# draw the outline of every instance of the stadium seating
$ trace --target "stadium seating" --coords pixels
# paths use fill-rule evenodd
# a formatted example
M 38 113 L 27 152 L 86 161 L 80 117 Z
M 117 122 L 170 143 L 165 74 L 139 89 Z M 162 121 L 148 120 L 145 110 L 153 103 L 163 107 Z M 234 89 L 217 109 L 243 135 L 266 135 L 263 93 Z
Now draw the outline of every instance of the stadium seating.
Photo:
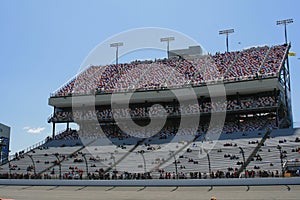
M 194 86 L 208 82 L 224 79 L 226 81 L 234 81 L 254 79 L 259 76 L 266 77 L 273 77 L 278 76 L 279 71 L 285 56 L 288 49 L 286 45 L 279 45 L 270 47 L 266 46 L 258 47 L 254 47 L 240 51 L 235 52 L 217 53 L 211 56 L 207 55 L 190 58 L 181 58 L 159 59 L 152 61 L 137 61 L 126 64 L 99 66 L 90 66 L 54 93 L 53 96 L 67 96 L 73 94 L 94 94 L 95 92 L 106 93 L 126 91 L 134 89 L 137 90 L 156 90 L 162 87 L 183 87 L 187 84 L 193 84 Z
M 208 113 L 212 111 L 216 112 L 225 110 L 228 111 L 236 111 L 240 110 L 260 108 L 271 107 L 275 107 L 278 103 L 273 96 L 263 96 L 256 99 L 252 96 L 240 98 L 240 104 L 235 100 L 227 100 L 227 102 L 208 102 L 203 102 L 202 106 L 195 104 L 182 105 L 184 106 L 180 107 L 177 105 L 167 104 L 165 107 L 168 115 L 176 116 L 181 114 L 184 115 L 202 113 Z M 161 112 L 155 107 L 146 107 L 142 105 L 129 109 L 114 109 L 114 112 L 112 113 L 111 109 L 94 110 L 98 120 L 117 118 L 142 118 L 149 117 L 162 116 L 162 112 Z M 48 121 L 51 122 L 67 122 L 74 121 L 74 119 L 88 120 L 92 120 L 94 115 L 92 110 L 89 110 L 88 108 L 82 112 L 78 111 L 70 112 L 72 111 L 58 111 L 54 113 L 54 116 L 51 116 Z M 225 109 L 225 103 L 227 104 L 227 109 Z
M 97 145 L 93 144 L 84 148 L 80 144 L 79 146 L 47 147 L 40 147 L 19 156 L 8 164 L 1 166 L 0 173 L 2 177 L 9 172 L 9 166 L 13 178 L 35 178 L 33 164 L 30 158 L 31 155 L 35 163 L 35 169 L 36 173 L 42 172 L 40 178 L 59 178 L 61 167 L 61 174 L 63 179 L 112 179 L 116 178 L 121 179 L 143 179 L 144 171 L 151 172 L 146 176 L 149 178 L 173 178 L 175 173 L 175 158 L 176 161 L 179 178 L 231 178 L 236 176 L 235 174 L 238 168 L 242 166 L 243 160 L 240 147 L 244 149 L 245 157 L 247 158 L 261 139 L 262 135 L 254 131 L 249 131 L 250 136 L 240 135 L 235 139 L 231 138 L 232 134 L 225 134 L 221 140 L 215 141 L 208 140 L 204 141 L 197 141 L 190 143 L 182 140 L 185 136 L 176 142 L 161 144 L 146 144 L 140 145 L 131 152 L 133 145 L 123 145 L 119 146 L 109 145 Z M 275 135 L 266 140 L 266 141 L 252 161 L 247 167 L 246 177 L 263 177 L 267 176 L 272 177 L 281 176 L 281 167 L 280 154 L 278 149 L 278 145 L 282 146 L 283 155 L 283 160 L 297 160 L 300 158 L 299 149 L 299 143 L 300 131 L 294 130 L 293 135 L 287 136 Z M 207 157 L 207 153 L 209 154 L 211 167 L 210 171 Z M 58 160 L 63 160 L 60 168 Z M 146 168 L 144 164 L 143 157 L 145 158 Z M 235 136 L 242 133 L 236 132 Z M 178 151 L 173 157 L 173 153 Z M 122 159 L 125 155 L 126 159 Z
M 29 156 L 32 156 L 35 161 L 35 167 L 37 174 L 48 168 L 50 169 L 42 174 L 46 177 L 58 178 L 58 159 L 55 154 L 59 155 L 59 160 L 63 158 L 62 171 L 65 178 L 76 175 L 77 178 L 82 176 L 86 169 L 85 163 L 82 156 L 84 154 L 88 160 L 89 173 L 96 169 L 105 169 L 112 165 L 112 153 L 117 161 L 129 151 L 125 149 L 131 149 L 133 145 L 120 145 L 116 146 L 112 145 L 106 146 L 99 145 L 95 147 L 92 145 L 82 149 L 82 143 L 78 143 L 79 135 L 83 138 L 87 136 L 92 137 L 94 136 L 95 140 L 102 140 L 105 136 L 83 134 L 74 130 L 69 129 L 51 139 L 44 145 L 25 154 L 20 155 L 10 162 L 12 173 L 20 174 L 33 174 L 32 161 Z M 148 142 L 140 146 L 118 166 L 118 170 L 128 173 L 139 172 L 143 172 L 141 156 L 138 156 L 138 153 L 143 151 L 147 161 L 147 169 L 152 171 L 153 177 L 158 177 L 160 173 L 155 173 L 161 169 L 154 166 L 162 163 L 163 171 L 171 171 L 173 165 L 169 162 L 165 162 L 170 155 L 171 151 L 177 150 L 184 146 L 182 142 L 190 134 L 194 136 L 202 134 L 208 130 L 198 130 L 198 133 L 189 133 L 188 129 L 183 131 L 182 140 L 177 141 L 170 143 L 168 141 L 160 144 L 160 141 L 173 136 L 177 132 L 171 127 L 161 130 L 157 137 L 151 138 L 156 141 Z M 226 144 L 232 144 L 232 140 L 225 139 L 234 135 L 242 138 L 239 134 L 247 132 L 253 133 L 264 128 L 275 128 L 270 121 L 271 125 L 265 126 L 266 118 L 255 118 L 246 121 L 240 125 L 240 129 L 230 122 L 226 122 L 223 129 L 223 133 L 226 137 L 221 140 L 223 144 L 217 143 L 212 152 L 211 158 L 215 165 L 212 169 L 214 171 L 218 170 L 227 173 L 226 168 L 235 169 L 239 166 L 235 163 L 239 159 L 224 159 L 218 150 L 222 149 L 222 152 L 228 155 L 238 155 L 239 151 L 237 146 L 241 146 L 245 148 L 250 148 L 248 144 L 249 138 L 245 139 L 238 139 L 234 140 L 235 145 L 223 145 Z M 187 153 L 181 152 L 183 157 L 179 159 L 181 163 L 179 171 L 186 174 L 196 169 L 208 174 L 204 158 L 199 161 L 199 155 L 204 153 L 205 149 L 214 142 L 206 142 L 201 141 L 193 143 L 189 148 L 195 153 Z M 114 129 L 108 128 L 104 128 L 105 135 L 110 138 L 122 139 L 123 144 L 129 143 L 130 137 L 125 137 L 123 133 L 116 129 L 117 132 L 110 132 Z M 9 165 L 6 165 L 2 170 L 7 172 Z M 192 162 L 185 162 L 187 158 L 195 161 Z M 257 141 L 262 136 L 257 135 Z M 225 169 L 223 163 L 228 163 Z M 246 157 L 250 152 L 250 150 L 246 152 Z M 72 145 L 69 141 L 75 141 Z M 279 162 L 269 161 L 275 164 Z M 61 145 L 55 145 L 56 142 Z M 132 165 L 139 163 L 138 165 Z

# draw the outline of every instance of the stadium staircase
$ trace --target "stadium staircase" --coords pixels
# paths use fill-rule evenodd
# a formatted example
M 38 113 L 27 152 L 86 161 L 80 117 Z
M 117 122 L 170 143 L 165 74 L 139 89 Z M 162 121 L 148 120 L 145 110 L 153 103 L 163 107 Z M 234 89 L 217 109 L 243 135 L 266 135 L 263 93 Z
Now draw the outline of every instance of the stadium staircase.
M 96 141 L 94 140 L 91 141 L 85 145 L 84 145 L 78 149 L 71 153 L 67 156 L 62 159 L 63 160 L 58 160 L 58 163 L 55 163 L 52 165 L 37 173 L 39 176 L 55 167 L 55 166 L 60 165 L 61 167 L 61 165 L 66 159 L 71 157 L 72 156 L 76 154 L 84 149 L 85 149 L 85 147 L 90 145 Z
M 267 47 L 269 48 L 268 51 L 267 51 L 263 61 L 262 62 L 261 66 L 260 67 L 257 71 L 258 74 L 260 74 L 260 72 L 266 61 L 268 57 L 270 50 L 271 52 L 272 47 Z
M 198 135 L 194 137 L 192 141 L 190 141 L 185 144 L 180 148 L 177 151 L 173 152 L 173 155 L 170 155 L 168 158 L 164 159 L 164 161 L 159 164 L 159 165 L 149 171 L 155 171 L 155 169 L 159 169 L 159 168 L 167 163 L 172 159 L 174 159 L 174 157 L 185 149 L 199 138 L 202 135 Z
M 176 72 L 175 71 L 179 72 L 179 69 L 178 69 L 181 64 L 182 60 L 180 58 L 179 61 L 175 67 L 175 70 L 172 71 L 172 74 L 169 75 L 167 81 L 166 79 L 164 84 L 167 85 L 168 85 L 168 83 L 171 78 L 171 77 L 175 77 L 172 75 Z
M 237 172 L 237 176 L 238 178 L 243 171 L 250 163 L 254 157 L 255 155 L 256 157 L 257 153 L 261 148 L 264 143 L 269 137 L 272 131 L 273 130 L 267 130 L 267 131 L 263 137 L 254 149 L 247 159 L 246 161 L 245 159 L 245 164 L 244 162 L 238 170 Z
M 136 143 L 134 147 L 133 147 L 127 152 L 119 159 L 113 164 L 111 166 L 104 170 L 104 173 L 108 172 L 114 168 L 121 162 L 130 154 L 142 144 L 144 143 L 147 138 L 145 138 L 141 140 Z
M 224 71 L 223 77 L 226 77 L 228 73 L 229 73 L 231 69 L 234 65 L 239 57 L 241 53 L 240 51 L 239 54 L 238 52 L 234 59 L 225 72 Z

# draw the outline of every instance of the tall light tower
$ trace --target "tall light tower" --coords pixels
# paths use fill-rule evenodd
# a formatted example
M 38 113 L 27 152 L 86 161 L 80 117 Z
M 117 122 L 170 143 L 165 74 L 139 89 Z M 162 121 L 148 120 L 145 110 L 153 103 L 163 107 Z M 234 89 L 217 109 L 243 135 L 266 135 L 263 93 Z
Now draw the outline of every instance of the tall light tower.
M 174 41 L 176 39 L 173 37 L 166 37 L 164 38 L 160 38 L 160 41 L 163 42 L 167 42 L 167 54 L 169 60 L 169 45 L 170 41 Z
M 116 47 L 116 65 L 118 65 L 118 51 L 119 47 L 124 45 L 123 42 L 116 42 L 118 43 L 114 43 L 110 44 L 110 47 Z
M 284 25 L 285 38 L 285 42 L 287 45 L 287 29 L 286 28 L 287 24 L 292 23 L 293 23 L 293 19 L 287 19 L 283 20 L 278 20 L 276 23 L 276 25 Z
M 223 30 L 219 31 L 219 35 L 227 34 L 226 35 L 226 48 L 227 52 L 229 52 L 228 41 L 228 35 L 232 33 L 234 33 L 234 29 L 226 29 L 228 30 Z
M 289 59 L 287 55 L 286 62 L 286 67 L 284 67 L 283 76 L 284 74 L 284 82 L 285 88 L 284 86 L 285 92 L 285 98 L 286 104 L 289 108 L 290 101 L 288 101 L 288 94 L 291 90 L 290 81 L 290 74 L 289 63 Z M 293 23 L 293 19 L 286 19 L 284 20 L 279 20 L 275 23 L 278 25 L 284 25 L 285 40 L 285 44 L 289 43 L 288 42 L 287 37 L 287 27 L 286 29 L 287 24 Z M 292 117 L 290 109 L 287 109 L 287 114 L 290 118 L 292 122 Z

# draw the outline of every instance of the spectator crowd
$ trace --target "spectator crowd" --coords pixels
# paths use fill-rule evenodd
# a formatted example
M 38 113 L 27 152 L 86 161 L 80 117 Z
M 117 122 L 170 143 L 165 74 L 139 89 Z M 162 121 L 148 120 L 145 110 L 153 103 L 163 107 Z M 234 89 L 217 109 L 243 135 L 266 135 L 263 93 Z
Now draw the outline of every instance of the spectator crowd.
M 131 90 L 156 90 L 166 88 L 179 88 L 188 85 L 196 86 L 200 84 L 208 83 L 221 80 L 226 81 L 234 81 L 249 80 L 259 78 L 274 77 L 278 76 L 282 64 L 287 50 L 287 45 L 279 45 L 270 47 L 266 46 L 258 47 L 254 47 L 240 51 L 221 53 L 217 53 L 214 55 L 205 55 L 194 57 L 162 59 L 139 61 L 117 65 L 113 64 L 104 66 L 89 66 L 70 81 L 53 94 L 53 96 L 68 96 L 74 94 L 90 94 L 101 93 L 124 92 Z

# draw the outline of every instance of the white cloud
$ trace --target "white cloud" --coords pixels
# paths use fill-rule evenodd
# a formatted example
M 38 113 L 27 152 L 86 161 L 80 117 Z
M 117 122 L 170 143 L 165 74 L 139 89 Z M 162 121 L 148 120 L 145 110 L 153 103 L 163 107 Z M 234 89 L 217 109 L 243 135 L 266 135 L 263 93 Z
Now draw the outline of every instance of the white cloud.
M 27 126 L 23 128 L 23 130 L 27 130 L 31 128 L 28 126 Z
M 42 132 L 45 128 L 43 127 L 34 128 L 26 127 L 22 128 L 25 130 L 26 130 L 27 133 L 37 134 Z

